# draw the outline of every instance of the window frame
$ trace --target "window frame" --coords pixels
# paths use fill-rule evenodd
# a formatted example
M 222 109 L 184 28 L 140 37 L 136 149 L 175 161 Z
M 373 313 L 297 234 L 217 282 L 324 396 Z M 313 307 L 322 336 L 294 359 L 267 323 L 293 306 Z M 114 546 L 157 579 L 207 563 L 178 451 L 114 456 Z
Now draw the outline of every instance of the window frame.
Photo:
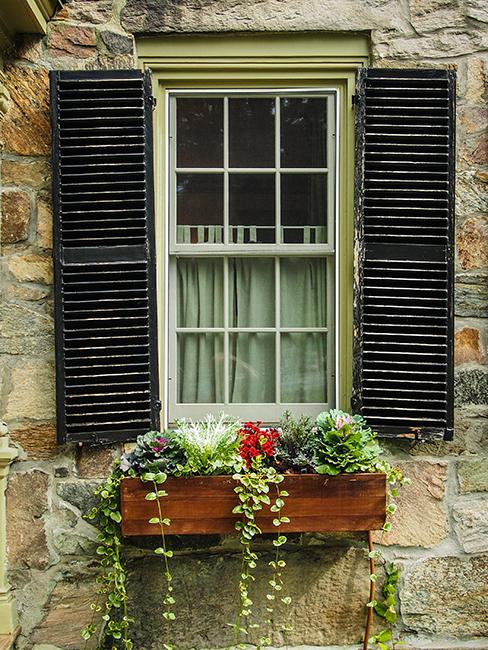
M 367 35 L 311 34 L 176 35 L 138 39 L 136 43 L 139 67 L 152 69 L 156 107 L 154 113 L 155 145 L 154 149 L 156 234 L 158 295 L 163 296 L 158 305 L 160 372 L 162 403 L 162 426 L 168 426 L 169 389 L 165 377 L 169 332 L 166 320 L 169 297 L 167 288 L 169 267 L 167 254 L 162 253 L 168 245 L 165 227 L 169 199 L 164 182 L 169 166 L 169 154 L 165 145 L 168 122 L 167 90 L 248 88 L 333 89 L 337 92 L 338 102 L 337 118 L 342 125 L 338 140 L 337 207 L 338 214 L 336 235 L 342 249 L 338 255 L 335 332 L 337 353 L 335 361 L 336 391 L 336 407 L 349 409 L 352 390 L 353 286 L 357 272 L 353 261 L 354 233 L 354 120 L 353 100 L 357 68 L 366 67 L 369 61 L 369 44 Z

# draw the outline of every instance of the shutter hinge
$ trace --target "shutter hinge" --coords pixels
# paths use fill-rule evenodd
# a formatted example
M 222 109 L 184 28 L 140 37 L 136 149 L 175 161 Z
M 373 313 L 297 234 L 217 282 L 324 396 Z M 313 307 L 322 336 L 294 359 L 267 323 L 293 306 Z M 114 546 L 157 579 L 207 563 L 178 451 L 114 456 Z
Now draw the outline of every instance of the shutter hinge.
M 151 95 L 150 98 L 150 100 L 153 112 L 156 107 L 157 103 L 157 99 L 156 97 Z

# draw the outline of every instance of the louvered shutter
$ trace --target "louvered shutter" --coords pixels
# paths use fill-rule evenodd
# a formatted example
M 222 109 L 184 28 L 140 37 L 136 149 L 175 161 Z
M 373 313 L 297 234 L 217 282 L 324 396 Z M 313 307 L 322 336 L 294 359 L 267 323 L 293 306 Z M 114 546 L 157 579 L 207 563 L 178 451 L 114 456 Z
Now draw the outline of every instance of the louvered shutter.
M 81 441 L 108 442 L 130 439 L 159 425 L 152 161 L 152 101 L 150 75 L 133 70 L 80 72 L 51 72 L 54 233 L 55 298 L 58 438 L 60 442 Z
M 453 71 L 417 69 L 362 69 L 358 77 L 356 110 L 357 164 L 356 195 L 356 250 L 357 270 L 355 300 L 355 333 L 354 406 L 380 434 L 395 435 L 408 434 L 426 438 L 451 438 L 453 430 L 453 226 L 454 188 L 454 118 L 455 80 Z

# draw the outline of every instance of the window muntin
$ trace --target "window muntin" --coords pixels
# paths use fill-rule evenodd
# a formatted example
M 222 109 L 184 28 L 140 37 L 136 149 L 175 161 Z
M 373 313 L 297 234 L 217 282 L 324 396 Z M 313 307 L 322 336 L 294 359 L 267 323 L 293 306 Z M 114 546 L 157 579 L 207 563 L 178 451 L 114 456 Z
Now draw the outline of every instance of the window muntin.
M 286 91 L 202 92 L 178 91 L 170 94 L 170 157 L 169 284 L 169 421 L 182 416 L 198 417 L 221 409 L 248 418 L 276 421 L 287 407 L 297 412 L 315 413 L 334 404 L 334 317 L 335 109 L 335 93 L 322 90 L 318 92 Z M 208 151 L 205 146 L 207 123 L 209 127 Z

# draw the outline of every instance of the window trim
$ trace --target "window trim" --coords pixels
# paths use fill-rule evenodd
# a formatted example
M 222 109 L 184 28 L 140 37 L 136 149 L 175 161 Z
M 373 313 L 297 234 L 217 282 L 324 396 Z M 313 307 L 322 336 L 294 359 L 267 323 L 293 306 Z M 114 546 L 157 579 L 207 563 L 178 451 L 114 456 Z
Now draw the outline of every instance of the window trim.
M 337 185 L 338 209 L 337 236 L 341 243 L 342 252 L 339 259 L 337 278 L 339 290 L 336 297 L 336 319 L 341 325 L 335 329 L 338 339 L 336 364 L 337 385 L 336 406 L 349 410 L 352 391 L 353 291 L 354 270 L 353 257 L 354 227 L 354 117 L 353 102 L 357 69 L 366 66 L 369 60 L 369 44 L 367 35 L 352 35 L 311 33 L 305 34 L 172 35 L 155 38 L 139 38 L 136 43 L 139 67 L 152 69 L 154 81 L 153 92 L 157 101 L 154 114 L 155 144 L 154 152 L 155 178 L 156 247 L 159 259 L 168 259 L 160 253 L 167 244 L 165 233 L 165 217 L 168 199 L 163 182 L 168 168 L 168 153 L 165 149 L 165 134 L 169 126 L 165 93 L 166 89 L 253 88 L 335 88 L 339 100 L 337 117 L 341 122 L 341 136 L 339 141 Z M 169 297 L 167 290 L 158 305 L 160 341 L 160 380 L 163 409 L 163 426 L 167 425 L 168 387 L 164 379 L 165 352 L 168 348 L 168 329 L 165 322 Z M 164 290 L 168 275 L 168 263 L 158 263 L 157 278 L 160 295 Z

